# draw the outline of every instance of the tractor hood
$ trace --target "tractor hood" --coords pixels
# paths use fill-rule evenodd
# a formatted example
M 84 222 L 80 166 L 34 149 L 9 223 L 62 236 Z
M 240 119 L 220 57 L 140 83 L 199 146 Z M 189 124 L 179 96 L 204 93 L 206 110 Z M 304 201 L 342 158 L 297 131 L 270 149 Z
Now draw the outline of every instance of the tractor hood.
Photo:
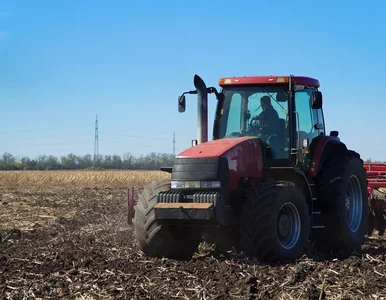
M 237 138 L 227 138 L 205 142 L 190 148 L 177 155 L 174 163 L 172 175 L 172 181 L 220 181 L 222 186 L 226 191 L 229 187 L 232 191 L 236 189 L 240 178 L 261 178 L 262 174 L 262 149 L 260 141 L 257 137 L 241 137 Z
M 202 158 L 219 157 L 226 153 L 229 150 L 249 140 L 256 140 L 256 137 L 242 137 L 238 138 L 228 138 L 217 140 L 205 142 L 198 145 L 190 148 L 184 151 L 177 155 L 177 158 Z

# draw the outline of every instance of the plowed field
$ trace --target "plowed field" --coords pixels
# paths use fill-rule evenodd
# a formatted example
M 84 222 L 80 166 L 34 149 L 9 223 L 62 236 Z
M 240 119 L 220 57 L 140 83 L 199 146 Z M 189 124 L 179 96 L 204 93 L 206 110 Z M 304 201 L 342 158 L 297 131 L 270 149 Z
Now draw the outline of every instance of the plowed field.
M 0 189 L 0 297 L 11 299 L 217 299 L 386 299 L 386 240 L 375 236 L 367 241 L 362 252 L 345 259 L 313 259 L 305 256 L 293 264 L 265 265 L 248 260 L 236 252 L 221 253 L 213 251 L 210 245 L 202 244 L 199 252 L 188 262 L 163 259 L 151 259 L 143 256 L 136 246 L 132 228 L 126 224 L 127 189 L 58 188 Z

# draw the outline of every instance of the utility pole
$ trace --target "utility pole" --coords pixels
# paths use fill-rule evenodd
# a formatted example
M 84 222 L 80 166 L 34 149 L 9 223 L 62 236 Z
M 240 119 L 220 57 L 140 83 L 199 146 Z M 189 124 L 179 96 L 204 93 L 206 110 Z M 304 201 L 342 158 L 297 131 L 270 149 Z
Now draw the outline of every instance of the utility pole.
M 95 132 L 94 149 L 94 159 L 93 157 L 94 164 L 98 164 L 99 166 L 99 145 L 98 128 L 98 118 L 96 114 L 95 127 Z
M 173 132 L 173 156 L 175 156 L 175 132 Z

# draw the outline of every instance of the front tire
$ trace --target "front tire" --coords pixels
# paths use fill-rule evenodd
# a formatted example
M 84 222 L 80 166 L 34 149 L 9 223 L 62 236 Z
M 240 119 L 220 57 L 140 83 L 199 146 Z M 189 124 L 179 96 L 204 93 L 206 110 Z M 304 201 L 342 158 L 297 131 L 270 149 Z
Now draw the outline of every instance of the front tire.
M 240 220 L 240 242 L 247 255 L 254 257 L 261 261 L 266 261 L 271 262 L 280 260 L 285 261 L 292 261 L 304 254 L 308 244 L 310 229 L 310 218 L 308 206 L 305 197 L 300 190 L 290 183 L 277 181 L 266 184 L 261 184 L 255 188 L 250 190 L 243 205 Z
M 162 181 L 160 182 L 154 182 L 150 185 L 145 187 L 144 191 L 139 196 L 138 202 L 135 208 L 135 216 L 133 222 L 135 229 L 134 234 L 140 248 L 146 256 L 163 258 L 164 257 L 183 260 L 191 258 L 194 253 L 198 250 L 198 246 L 201 241 L 202 231 L 198 228 L 179 225 L 174 226 L 163 224 L 155 218 L 154 207 L 157 203 L 157 196 L 159 192 L 169 190 L 170 188 L 170 181 Z

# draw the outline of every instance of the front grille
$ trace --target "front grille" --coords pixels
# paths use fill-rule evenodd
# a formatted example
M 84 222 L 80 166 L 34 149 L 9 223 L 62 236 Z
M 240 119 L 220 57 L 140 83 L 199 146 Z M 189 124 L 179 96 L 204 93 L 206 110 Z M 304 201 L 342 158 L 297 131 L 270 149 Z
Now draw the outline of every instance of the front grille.
M 189 195 L 185 195 L 181 192 L 173 191 L 163 191 L 165 192 L 160 192 L 157 197 L 157 202 L 160 203 L 181 203 L 185 202 L 200 203 L 212 203 L 215 205 L 220 197 L 220 193 L 216 192 L 197 192 L 192 195 L 188 196 Z
M 157 196 L 157 202 L 160 203 L 176 203 L 183 202 L 184 198 L 183 194 L 181 192 L 171 191 L 163 191 L 165 192 L 160 192 Z
M 219 163 L 220 159 L 217 157 L 212 158 L 176 158 L 173 168 L 172 176 L 172 180 L 190 180 L 213 181 L 219 179 L 218 172 L 219 174 Z
M 217 201 L 220 197 L 220 194 L 217 192 L 198 192 L 193 195 L 193 203 L 213 203 L 215 206 L 217 202 Z

